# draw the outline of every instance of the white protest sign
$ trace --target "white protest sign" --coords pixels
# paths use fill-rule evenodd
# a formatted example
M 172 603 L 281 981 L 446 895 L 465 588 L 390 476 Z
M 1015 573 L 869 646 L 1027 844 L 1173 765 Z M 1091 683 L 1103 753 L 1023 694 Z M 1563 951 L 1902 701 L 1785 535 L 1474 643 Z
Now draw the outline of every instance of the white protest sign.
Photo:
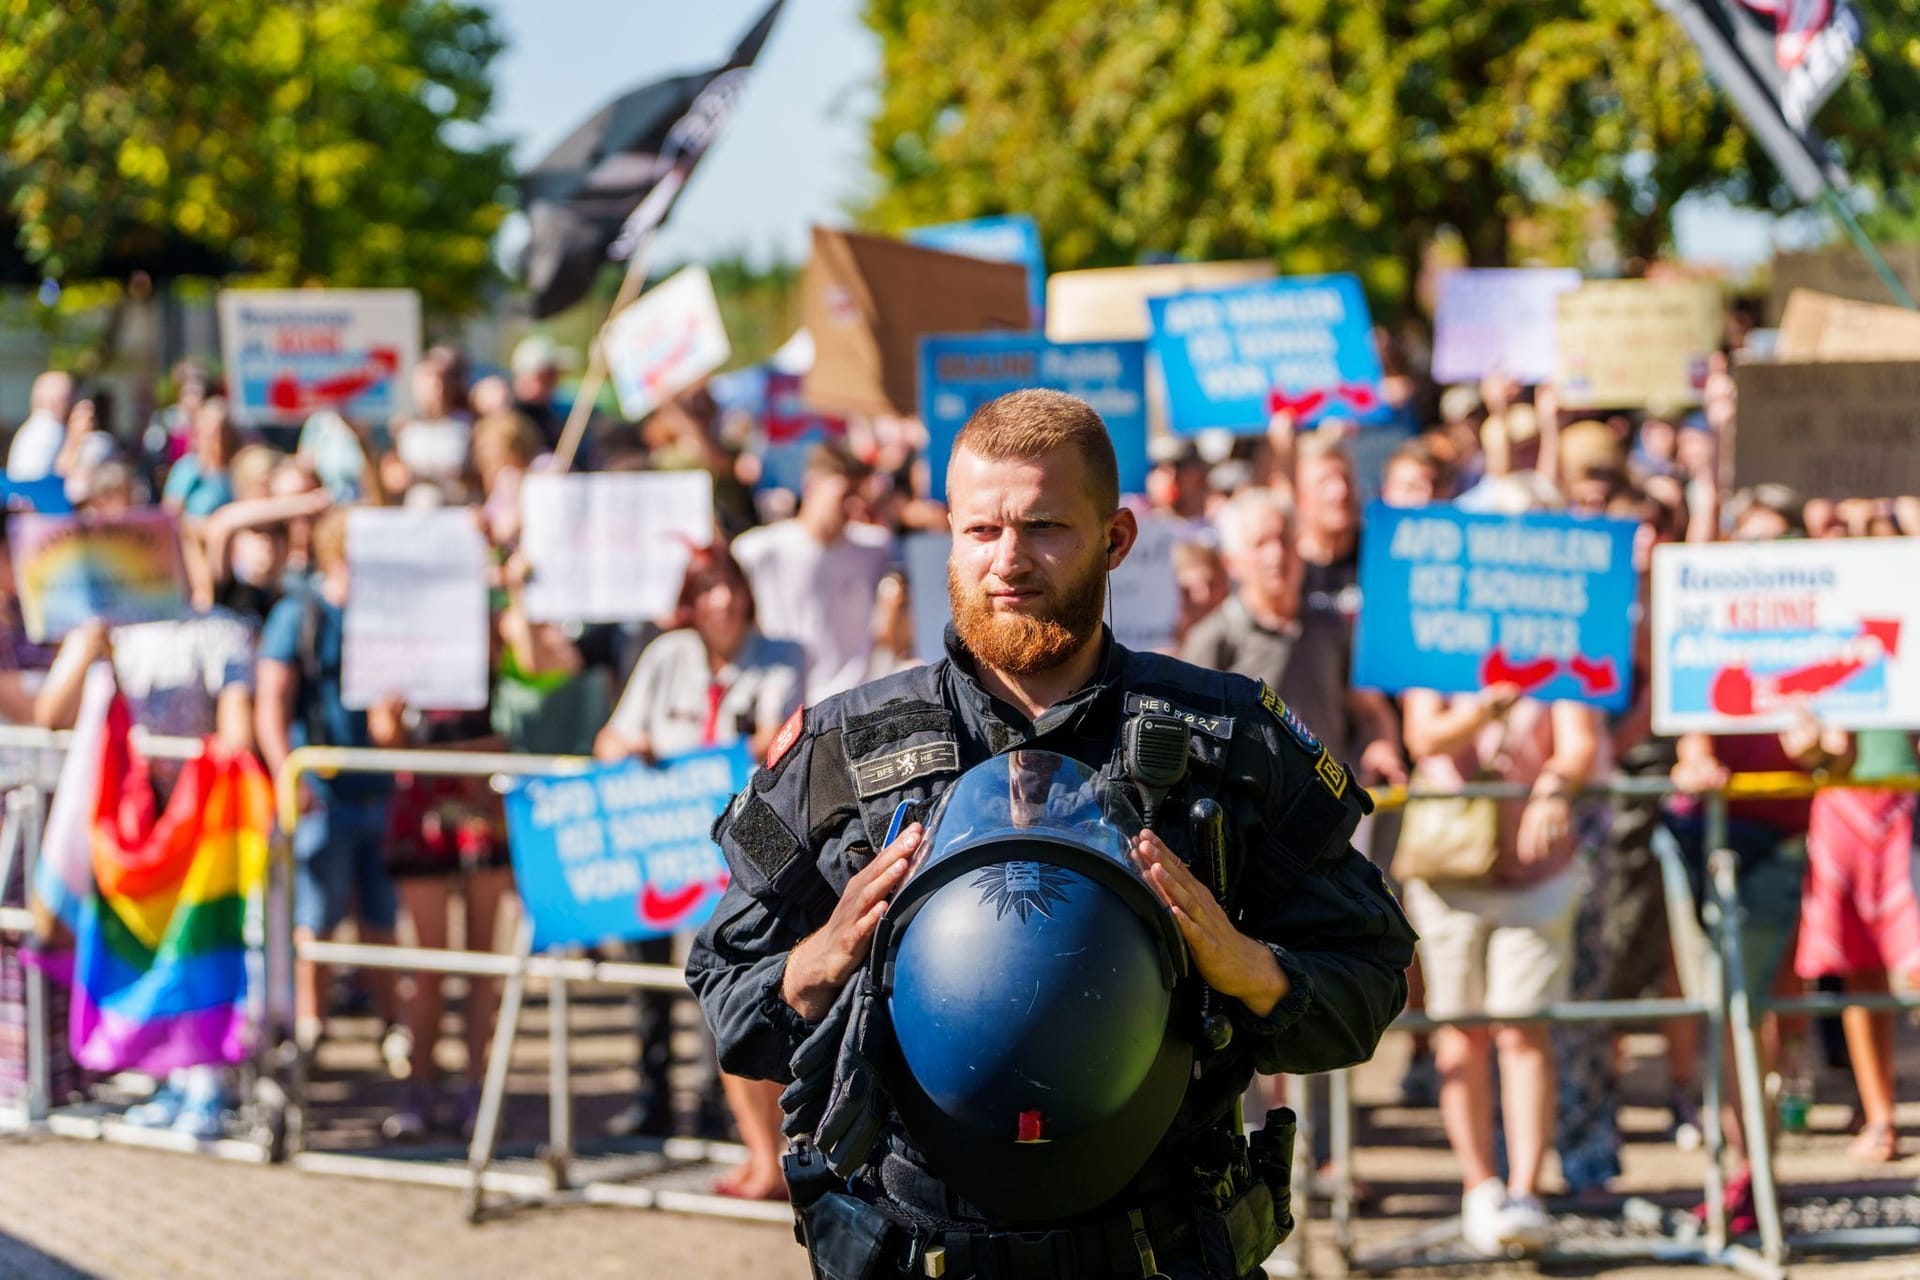
M 421 350 L 420 296 L 411 289 L 223 290 L 217 299 L 227 390 L 239 422 L 297 424 L 323 408 L 369 424 L 382 424 L 409 409 L 411 372 Z
M 530 472 L 521 484 L 521 550 L 534 571 L 524 594 L 529 617 L 536 621 L 616 622 L 660 618 L 673 611 L 692 549 L 710 544 L 714 530 L 711 474 L 703 470 L 673 472 L 568 474 Z
M 610 321 L 602 337 L 608 369 L 624 417 L 636 421 L 726 363 L 732 351 L 705 267 L 688 266 L 652 289 Z
M 489 693 L 489 613 L 486 576 L 487 546 L 471 512 L 461 509 L 355 508 L 348 515 L 347 552 L 351 581 L 344 623 L 342 700 L 349 709 L 363 709 L 387 698 L 400 698 L 415 709 L 468 710 L 486 707 Z
M 1766 731 L 1789 727 L 1803 704 L 1824 724 L 1848 728 L 1920 728 L 1920 665 L 1909 657 L 1920 616 L 1920 594 L 1898 588 L 1920 579 L 1920 541 L 1888 538 L 1661 546 L 1655 549 L 1652 573 L 1654 726 L 1657 733 Z
M 1188 536 L 1184 523 L 1161 516 L 1140 516 L 1140 536 L 1123 565 L 1111 575 L 1111 614 L 1116 640 L 1134 650 L 1172 651 L 1179 609 L 1179 594 L 1173 566 L 1173 548 Z M 903 544 L 916 656 L 929 663 L 945 656 L 944 636 L 951 614 L 946 571 L 951 539 L 945 534 L 909 534 Z

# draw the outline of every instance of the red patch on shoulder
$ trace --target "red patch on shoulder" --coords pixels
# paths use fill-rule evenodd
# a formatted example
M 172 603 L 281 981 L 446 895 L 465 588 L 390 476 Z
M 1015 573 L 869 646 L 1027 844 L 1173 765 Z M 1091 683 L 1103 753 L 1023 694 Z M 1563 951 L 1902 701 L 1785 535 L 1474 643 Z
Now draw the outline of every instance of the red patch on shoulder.
M 765 766 L 770 769 L 776 766 L 788 751 L 797 743 L 803 731 L 804 708 L 796 710 L 784 724 L 771 744 Z

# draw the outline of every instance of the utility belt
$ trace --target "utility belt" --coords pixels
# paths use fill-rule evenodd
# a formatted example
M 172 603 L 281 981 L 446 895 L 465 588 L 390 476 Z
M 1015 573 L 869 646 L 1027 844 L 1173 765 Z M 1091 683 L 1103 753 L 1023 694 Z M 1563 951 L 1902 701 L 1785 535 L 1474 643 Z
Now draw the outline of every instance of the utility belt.
M 1268 1113 L 1266 1126 L 1249 1140 L 1236 1134 L 1216 1133 L 1188 1165 L 1189 1184 L 1102 1219 L 1048 1230 L 1008 1231 L 954 1229 L 916 1222 L 856 1193 L 854 1185 L 832 1173 L 816 1149 L 798 1142 L 784 1163 L 796 1212 L 796 1238 L 807 1247 L 815 1280 L 886 1280 L 907 1276 L 945 1277 L 949 1280 L 1165 1280 L 1162 1267 L 1199 1262 L 1206 1276 L 1234 1280 L 1255 1270 L 1292 1230 L 1290 1182 L 1295 1123 L 1292 1111 L 1283 1108 Z

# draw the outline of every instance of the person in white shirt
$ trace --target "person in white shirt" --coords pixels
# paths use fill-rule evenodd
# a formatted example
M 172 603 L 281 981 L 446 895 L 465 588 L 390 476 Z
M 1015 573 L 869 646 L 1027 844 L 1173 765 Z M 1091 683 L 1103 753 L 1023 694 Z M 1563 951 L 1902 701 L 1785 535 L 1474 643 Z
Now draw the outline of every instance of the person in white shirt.
M 50 370 L 36 377 L 30 392 L 30 414 L 14 434 L 7 457 L 7 479 L 16 482 L 40 480 L 53 474 L 55 463 L 67 439 L 67 418 L 72 406 L 74 384 L 70 374 Z
M 794 518 L 742 533 L 733 543 L 733 554 L 749 577 L 762 630 L 771 638 L 797 640 L 807 655 L 805 699 L 809 705 L 858 685 L 865 677 L 873 643 L 871 623 L 879 582 L 899 555 L 890 531 L 850 520 L 853 500 L 868 469 L 840 444 L 822 444 L 809 455 L 803 479 L 800 509 Z

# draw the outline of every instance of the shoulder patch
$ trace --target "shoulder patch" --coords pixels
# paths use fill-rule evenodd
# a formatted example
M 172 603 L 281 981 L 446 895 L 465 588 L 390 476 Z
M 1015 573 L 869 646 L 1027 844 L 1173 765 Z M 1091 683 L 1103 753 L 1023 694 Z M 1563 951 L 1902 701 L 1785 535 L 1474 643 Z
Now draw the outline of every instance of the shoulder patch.
M 1336 799 L 1342 797 L 1348 785 L 1349 777 L 1344 767 L 1334 759 L 1329 753 L 1322 749 L 1315 765 L 1315 773 Z
M 1311 731 L 1279 696 L 1274 690 L 1262 681 L 1260 685 L 1260 695 L 1262 704 L 1296 742 L 1300 744 L 1309 754 L 1319 753 L 1325 755 L 1322 745 Z
M 1124 710 L 1125 715 L 1150 714 L 1169 716 L 1183 721 L 1195 731 L 1224 740 L 1231 739 L 1235 722 L 1233 717 L 1203 714 L 1156 697 L 1131 692 L 1125 697 Z
M 959 772 L 958 743 L 951 738 L 902 748 L 887 754 L 861 761 L 855 766 L 859 798 L 866 799 L 894 790 L 915 779 L 937 773 Z
M 803 733 L 805 709 L 803 707 L 795 710 L 779 731 L 770 746 L 765 766 L 769 769 L 774 768 L 785 755 L 799 740 Z

